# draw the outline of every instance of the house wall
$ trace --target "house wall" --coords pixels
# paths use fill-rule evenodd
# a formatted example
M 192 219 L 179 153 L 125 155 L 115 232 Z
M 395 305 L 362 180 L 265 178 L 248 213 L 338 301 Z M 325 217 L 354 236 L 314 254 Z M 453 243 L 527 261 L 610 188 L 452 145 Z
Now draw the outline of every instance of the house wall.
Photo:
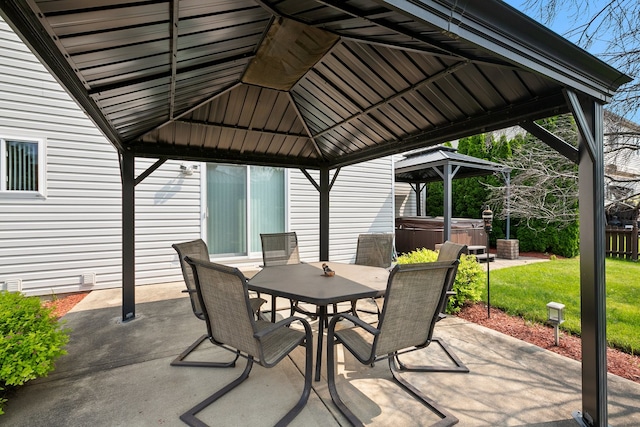
M 46 138 L 46 197 L 19 198 L 7 194 L 0 196 L 0 286 L 5 288 L 19 279 L 25 294 L 50 294 L 121 286 L 121 185 L 116 151 L 93 124 L 4 21 L 0 21 L 0 135 Z M 179 162 L 169 162 L 136 187 L 136 225 L 137 229 L 136 284 L 145 284 L 180 279 L 180 271 L 170 264 L 170 244 L 177 235 L 199 236 L 199 182 L 197 177 L 184 178 L 179 171 Z M 136 175 L 146 169 L 154 160 L 137 159 Z M 83 285 L 83 274 L 95 274 L 95 285 Z
M 416 195 L 410 184 L 401 182 L 395 184 L 395 217 L 412 216 L 417 216 L 417 206 Z M 424 204 L 425 190 L 423 190 L 421 194 L 423 200 L 421 200 L 423 210 L 422 211 L 424 216 Z
M 394 231 L 393 170 L 392 157 L 387 157 L 355 165 L 349 166 L 341 169 L 330 193 L 330 245 L 329 249 L 330 261 L 341 262 L 354 262 L 358 235 L 362 233 L 390 233 Z M 319 253 L 319 193 L 299 170 L 292 170 L 290 174 L 290 195 L 291 203 L 289 229 L 297 232 L 300 248 L 300 257 L 305 261 L 318 261 Z M 311 171 L 310 175 L 319 183 L 318 171 Z M 333 179 L 334 171 L 330 171 L 330 179 Z
M 117 153 L 112 146 L 4 21 L 0 20 L 0 135 L 46 138 L 46 197 L 24 199 L 0 195 L 0 290 L 15 285 L 20 279 L 23 293 L 30 295 L 56 294 L 121 286 L 121 186 Z M 176 253 L 171 247 L 171 243 L 199 238 L 203 235 L 200 178 L 203 164 L 190 176 L 180 173 L 180 161 L 168 161 L 136 187 L 136 285 L 181 281 L 182 277 Z M 342 169 L 331 193 L 331 260 L 348 262 L 354 259 L 358 232 L 393 232 L 393 162 L 389 157 Z M 318 193 L 299 170 L 289 172 L 289 229 L 299 233 L 302 259 L 311 261 L 318 259 Z M 136 177 L 155 162 L 151 159 L 136 159 Z M 95 274 L 95 284 L 85 284 L 82 277 Z

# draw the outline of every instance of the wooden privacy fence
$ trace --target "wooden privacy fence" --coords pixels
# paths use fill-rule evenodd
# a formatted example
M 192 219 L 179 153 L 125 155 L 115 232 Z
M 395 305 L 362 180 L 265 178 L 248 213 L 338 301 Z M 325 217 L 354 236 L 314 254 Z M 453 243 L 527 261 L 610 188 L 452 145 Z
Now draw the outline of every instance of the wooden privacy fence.
M 607 226 L 605 230 L 606 240 L 605 244 L 606 250 L 606 256 L 631 260 L 638 261 L 639 257 L 638 252 L 639 231 L 637 227 L 631 228 L 627 228 Z

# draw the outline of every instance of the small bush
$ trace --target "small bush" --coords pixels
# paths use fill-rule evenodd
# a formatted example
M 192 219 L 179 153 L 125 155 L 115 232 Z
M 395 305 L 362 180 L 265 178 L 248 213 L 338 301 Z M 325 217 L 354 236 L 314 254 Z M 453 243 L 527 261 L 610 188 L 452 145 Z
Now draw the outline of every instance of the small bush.
M 19 293 L 12 293 L 5 291 L 0 291 L 0 391 L 6 386 L 20 386 L 29 380 L 44 376 L 54 369 L 54 361 L 66 352 L 63 348 L 68 342 L 69 329 L 63 329 L 52 314 L 52 309 L 42 307 L 38 297 L 27 297 Z M 0 414 L 2 414 L 2 404 L 5 399 L 0 399 Z
M 470 255 L 462 255 L 453 287 L 455 294 L 449 298 L 446 312 L 450 314 L 458 313 L 466 302 L 472 303 L 480 301 L 482 292 L 484 273 L 482 268 L 474 256 Z M 433 262 L 437 260 L 438 252 L 423 248 L 401 255 L 398 259 L 398 264 L 407 264 Z

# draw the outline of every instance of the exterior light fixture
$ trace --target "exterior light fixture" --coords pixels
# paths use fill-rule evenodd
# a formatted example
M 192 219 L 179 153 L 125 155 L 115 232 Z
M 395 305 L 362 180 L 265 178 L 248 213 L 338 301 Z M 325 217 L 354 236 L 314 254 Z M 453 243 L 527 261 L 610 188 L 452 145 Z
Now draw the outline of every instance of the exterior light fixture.
M 564 313 L 565 305 L 560 303 L 554 302 L 550 302 L 546 305 L 547 307 L 547 322 L 554 326 L 555 345 L 558 346 L 559 344 L 559 325 L 564 322 Z
M 180 172 L 184 175 L 185 175 L 189 176 L 193 174 L 194 169 L 196 169 L 199 167 L 196 165 L 187 165 L 183 163 L 183 164 L 180 165 Z
M 490 254 L 489 250 L 490 244 L 490 240 L 489 235 L 492 230 L 493 213 L 487 205 L 485 210 L 482 213 L 482 218 L 484 222 L 484 227 L 487 238 L 486 253 L 487 275 L 487 317 L 490 318 L 490 259 Z
M 492 227 L 493 213 L 490 209 L 488 205 L 485 210 L 482 213 L 482 218 L 484 222 L 484 227 L 486 232 L 488 233 L 492 231 Z

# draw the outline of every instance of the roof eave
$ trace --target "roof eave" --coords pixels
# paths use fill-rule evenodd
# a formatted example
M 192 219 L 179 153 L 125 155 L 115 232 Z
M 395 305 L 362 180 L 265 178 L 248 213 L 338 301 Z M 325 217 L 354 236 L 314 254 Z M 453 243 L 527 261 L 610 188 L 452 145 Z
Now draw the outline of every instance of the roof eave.
M 465 1 L 442 0 L 438 2 L 422 2 L 418 3 L 408 0 L 379 0 L 399 12 L 439 28 L 452 39 L 461 38 L 507 61 L 552 79 L 561 84 L 586 94 L 605 103 L 609 102 L 617 89 L 622 85 L 631 81 L 629 77 L 540 24 L 532 20 L 501 0 Z

